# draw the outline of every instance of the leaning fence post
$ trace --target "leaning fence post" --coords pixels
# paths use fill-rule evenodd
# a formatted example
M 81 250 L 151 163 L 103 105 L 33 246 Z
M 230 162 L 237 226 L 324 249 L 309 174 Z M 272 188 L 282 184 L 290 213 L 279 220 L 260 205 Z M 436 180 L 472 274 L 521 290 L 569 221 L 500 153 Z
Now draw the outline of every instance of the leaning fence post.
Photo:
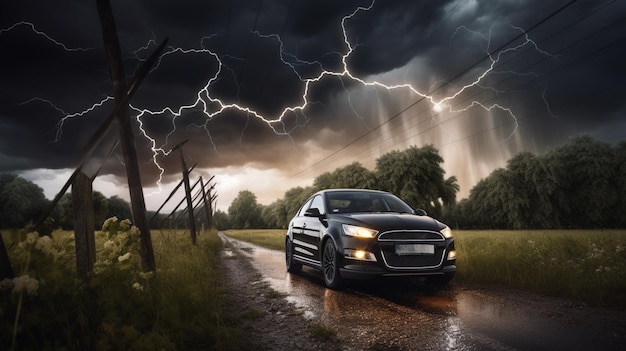
M 72 204 L 74 216 L 74 224 L 77 270 L 78 276 L 83 282 L 87 282 L 89 278 L 89 274 L 92 272 L 95 260 L 95 227 L 93 203 L 93 192 L 91 179 L 81 171 L 77 175 L 72 184 Z
M 140 232 L 142 248 L 142 263 L 146 271 L 155 271 L 156 267 L 149 225 L 147 219 L 145 202 L 139 169 L 139 164 L 136 150 L 134 134 L 131 123 L 126 80 L 122 59 L 121 50 L 113 15 L 109 0 L 97 0 L 97 5 L 110 72 L 114 95 L 116 104 L 123 106 L 118 113 L 117 118 L 128 183 L 134 224 L 136 225 Z
M 3 239 L 0 232 L 0 281 L 6 278 L 14 278 L 14 273 L 11 266 Z

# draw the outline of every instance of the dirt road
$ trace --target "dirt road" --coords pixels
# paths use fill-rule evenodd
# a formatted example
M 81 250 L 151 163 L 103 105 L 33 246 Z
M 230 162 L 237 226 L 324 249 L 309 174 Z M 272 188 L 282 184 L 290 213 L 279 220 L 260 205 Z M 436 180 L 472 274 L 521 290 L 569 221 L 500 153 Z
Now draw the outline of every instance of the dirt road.
M 544 297 L 522 292 L 491 288 L 469 288 L 453 283 L 449 289 L 435 291 L 392 281 L 382 281 L 354 284 L 341 291 L 326 289 L 321 276 L 316 270 L 305 268 L 301 275 L 286 274 L 283 252 L 270 250 L 222 236 L 226 243 L 226 255 L 237 253 L 238 263 L 226 265 L 241 283 L 249 286 L 263 284 L 284 296 L 280 301 L 258 298 L 256 308 L 268 310 L 266 323 L 273 323 L 272 318 L 277 317 L 283 322 L 288 315 L 290 319 L 278 328 L 267 325 L 257 332 L 261 349 L 307 349 L 376 350 L 626 350 L 626 313 L 592 308 L 577 302 Z M 310 324 L 327 325 L 338 333 L 335 340 L 321 340 L 311 335 Z

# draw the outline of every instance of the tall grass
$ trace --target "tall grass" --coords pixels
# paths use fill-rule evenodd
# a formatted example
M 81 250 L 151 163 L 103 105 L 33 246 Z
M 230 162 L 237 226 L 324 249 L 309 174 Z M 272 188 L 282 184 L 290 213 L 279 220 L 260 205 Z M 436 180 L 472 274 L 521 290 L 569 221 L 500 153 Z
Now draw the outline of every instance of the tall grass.
M 626 230 L 554 230 L 550 231 L 454 231 L 457 254 L 457 274 L 454 280 L 468 284 L 494 284 L 518 288 L 541 294 L 578 299 L 594 305 L 608 305 L 626 307 Z M 284 246 L 284 230 L 230 230 L 225 233 L 235 238 L 248 241 L 267 247 L 282 250 Z
M 138 242 L 134 240 L 133 229 L 118 227 L 116 231 L 96 232 L 97 261 L 88 285 L 76 279 L 73 232 L 55 231 L 50 246 L 33 234 L 2 233 L 17 277 L 28 277 L 29 289 L 17 280 L 5 280 L 0 283 L 0 350 L 65 350 L 69 349 L 92 350 L 150 350 L 243 349 L 247 346 L 244 333 L 237 325 L 237 321 L 226 315 L 225 310 L 229 302 L 221 274 L 220 261 L 221 242 L 215 231 L 198 234 L 197 245 L 192 245 L 188 234 L 180 232 L 152 232 L 157 272 L 145 273 L 139 269 Z
M 603 231 L 593 230 L 553 231 L 455 231 L 458 271 L 456 279 L 470 283 L 495 283 L 529 290 L 537 293 L 575 298 L 597 305 L 615 305 L 626 307 L 624 297 L 626 293 L 626 231 L 610 230 Z
M 236 239 L 253 243 L 257 245 L 276 250 L 284 250 L 286 230 L 280 229 L 262 229 L 256 230 L 228 230 L 225 234 Z

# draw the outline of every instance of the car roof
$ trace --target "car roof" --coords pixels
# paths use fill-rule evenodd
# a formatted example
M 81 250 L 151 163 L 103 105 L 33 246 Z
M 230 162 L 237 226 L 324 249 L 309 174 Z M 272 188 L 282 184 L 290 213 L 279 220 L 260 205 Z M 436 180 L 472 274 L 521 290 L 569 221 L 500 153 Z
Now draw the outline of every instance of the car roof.
M 319 195 L 319 193 L 340 192 L 366 192 L 384 194 L 389 194 L 388 192 L 379 190 L 370 189 L 350 188 L 333 188 L 331 189 L 325 189 L 318 192 Z

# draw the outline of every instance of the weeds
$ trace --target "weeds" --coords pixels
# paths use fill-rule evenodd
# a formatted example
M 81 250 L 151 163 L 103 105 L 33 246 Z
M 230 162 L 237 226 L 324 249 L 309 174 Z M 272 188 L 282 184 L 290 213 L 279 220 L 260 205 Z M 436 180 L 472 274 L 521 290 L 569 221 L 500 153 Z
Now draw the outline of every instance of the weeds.
M 319 339 L 329 341 L 335 340 L 337 336 L 337 331 L 333 328 L 326 325 L 321 322 L 313 322 L 307 326 L 312 335 Z
M 579 299 L 594 305 L 613 305 L 626 307 L 626 303 L 623 299 L 623 293 L 626 289 L 626 232 L 621 231 L 456 231 L 457 262 L 458 270 L 456 279 L 467 282 L 502 284 L 554 296 L 561 296 Z
M 57 231 L 51 237 L 39 237 L 37 233 L 22 234 L 14 232 L 4 236 L 17 278 L 0 282 L 0 350 L 64 350 L 69 349 L 92 350 L 178 350 L 194 349 L 206 344 L 216 349 L 242 349 L 241 341 L 242 331 L 237 328 L 235 321 L 224 318 L 223 310 L 227 300 L 226 292 L 220 282 L 219 255 L 222 243 L 214 232 L 198 235 L 197 245 L 192 245 L 187 234 L 174 232 L 154 233 L 153 238 L 157 272 L 145 273 L 140 269 L 138 231 L 127 222 L 110 219 L 96 235 L 96 263 L 88 285 L 77 279 L 73 233 Z

